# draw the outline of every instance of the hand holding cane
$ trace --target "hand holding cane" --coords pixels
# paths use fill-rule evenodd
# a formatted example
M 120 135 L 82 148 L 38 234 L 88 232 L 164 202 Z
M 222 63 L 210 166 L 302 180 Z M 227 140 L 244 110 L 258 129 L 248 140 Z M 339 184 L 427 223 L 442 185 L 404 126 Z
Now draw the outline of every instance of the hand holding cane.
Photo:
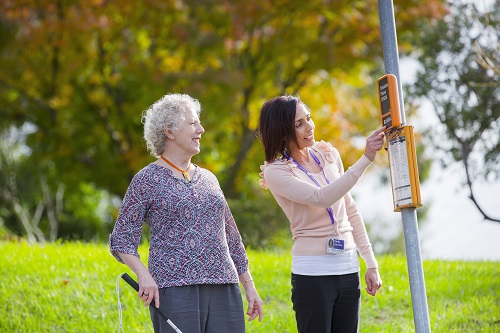
M 156 308 L 152 302 L 149 306 L 153 308 L 169 325 L 173 328 L 176 333 L 182 333 L 182 331 L 174 325 L 172 321 L 170 321 L 163 312 L 161 312 L 159 308 Z M 127 273 L 125 273 L 121 276 L 123 280 L 124 280 L 133 288 L 138 292 L 139 290 L 139 286 L 136 281 L 131 278 Z

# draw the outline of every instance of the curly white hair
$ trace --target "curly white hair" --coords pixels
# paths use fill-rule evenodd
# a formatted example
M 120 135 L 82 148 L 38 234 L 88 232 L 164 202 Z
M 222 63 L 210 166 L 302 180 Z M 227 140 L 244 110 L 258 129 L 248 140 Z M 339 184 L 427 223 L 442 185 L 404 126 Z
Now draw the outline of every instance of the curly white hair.
M 184 113 L 188 110 L 194 110 L 199 117 L 201 110 L 201 106 L 199 101 L 186 94 L 181 94 L 173 93 L 165 95 L 155 102 L 146 110 L 142 114 L 141 120 L 144 125 L 144 138 L 148 150 L 152 156 L 158 157 L 163 153 L 166 139 L 165 128 L 175 133 L 179 128 L 179 126 L 185 119 Z

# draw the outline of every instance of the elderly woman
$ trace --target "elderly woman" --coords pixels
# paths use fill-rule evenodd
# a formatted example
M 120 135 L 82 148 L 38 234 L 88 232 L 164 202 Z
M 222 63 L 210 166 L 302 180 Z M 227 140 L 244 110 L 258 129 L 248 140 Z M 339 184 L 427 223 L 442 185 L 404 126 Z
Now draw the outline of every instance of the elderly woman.
M 263 144 L 265 156 L 261 185 L 269 189 L 289 219 L 294 243 L 292 250 L 292 301 L 299 333 L 312 333 L 357 332 L 360 306 L 360 282 L 357 249 L 367 264 L 366 280 L 368 293 L 374 296 L 382 285 L 376 260 L 361 216 L 349 192 L 374 159 L 383 142 L 383 128 L 376 131 L 367 139 L 365 151 L 361 158 L 345 172 L 339 153 L 332 145 L 323 141 L 316 142 L 314 134 L 315 126 L 308 108 L 297 96 L 278 96 L 266 102 L 261 109 L 259 124 L 259 133 Z
M 183 332 L 215 333 L 226 332 L 245 332 L 245 327 L 242 300 L 238 282 L 243 285 L 248 303 L 247 313 L 250 322 L 258 316 L 260 321 L 263 315 L 262 304 L 248 269 L 248 258 L 238 230 L 217 179 L 211 172 L 191 163 L 191 157 L 200 152 L 200 140 L 204 130 L 199 119 L 201 107 L 198 101 L 185 94 L 167 94 L 143 113 L 144 136 L 149 152 L 158 159 L 141 170 L 134 176 L 125 195 L 114 229 L 110 237 L 110 250 L 117 260 L 129 266 L 137 275 L 139 287 L 138 297 L 148 306 L 152 302 Z M 148 267 L 144 265 L 139 256 L 138 249 L 143 221 L 150 227 L 150 237 Z M 152 309 L 150 313 L 155 333 L 171 332 L 171 327 Z

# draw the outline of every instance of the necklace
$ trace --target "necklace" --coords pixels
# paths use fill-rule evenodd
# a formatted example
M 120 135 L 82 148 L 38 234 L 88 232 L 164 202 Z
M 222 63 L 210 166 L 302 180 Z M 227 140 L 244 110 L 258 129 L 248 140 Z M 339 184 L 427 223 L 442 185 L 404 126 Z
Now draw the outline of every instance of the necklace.
M 183 170 L 178 167 L 171 162 L 162 155 L 160 157 L 167 163 L 174 168 L 182 173 L 183 176 L 186 180 L 190 182 L 191 180 L 189 175 L 187 171 L 188 171 L 191 165 L 191 161 L 186 169 L 187 170 Z

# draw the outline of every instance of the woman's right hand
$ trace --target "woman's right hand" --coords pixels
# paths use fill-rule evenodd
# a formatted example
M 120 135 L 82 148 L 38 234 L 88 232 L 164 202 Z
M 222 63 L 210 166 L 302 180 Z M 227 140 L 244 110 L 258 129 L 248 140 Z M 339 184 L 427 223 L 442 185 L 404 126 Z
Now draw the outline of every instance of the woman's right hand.
M 149 306 L 153 301 L 156 308 L 159 308 L 159 290 L 157 285 L 153 278 L 149 272 L 149 271 L 145 270 L 138 274 L 138 281 L 139 287 L 138 296 L 143 302 L 145 307 Z
M 146 307 L 150 305 L 154 299 L 154 306 L 158 309 L 160 305 L 159 296 L 159 290 L 157 285 L 155 281 L 151 275 L 149 271 L 140 259 L 134 255 L 118 252 L 119 257 L 126 265 L 132 269 L 137 276 L 139 288 L 138 292 L 138 296 Z
M 385 126 L 376 131 L 366 139 L 366 143 L 364 155 L 373 162 L 375 158 L 377 151 L 378 151 L 382 148 L 384 140 L 384 132 Z

